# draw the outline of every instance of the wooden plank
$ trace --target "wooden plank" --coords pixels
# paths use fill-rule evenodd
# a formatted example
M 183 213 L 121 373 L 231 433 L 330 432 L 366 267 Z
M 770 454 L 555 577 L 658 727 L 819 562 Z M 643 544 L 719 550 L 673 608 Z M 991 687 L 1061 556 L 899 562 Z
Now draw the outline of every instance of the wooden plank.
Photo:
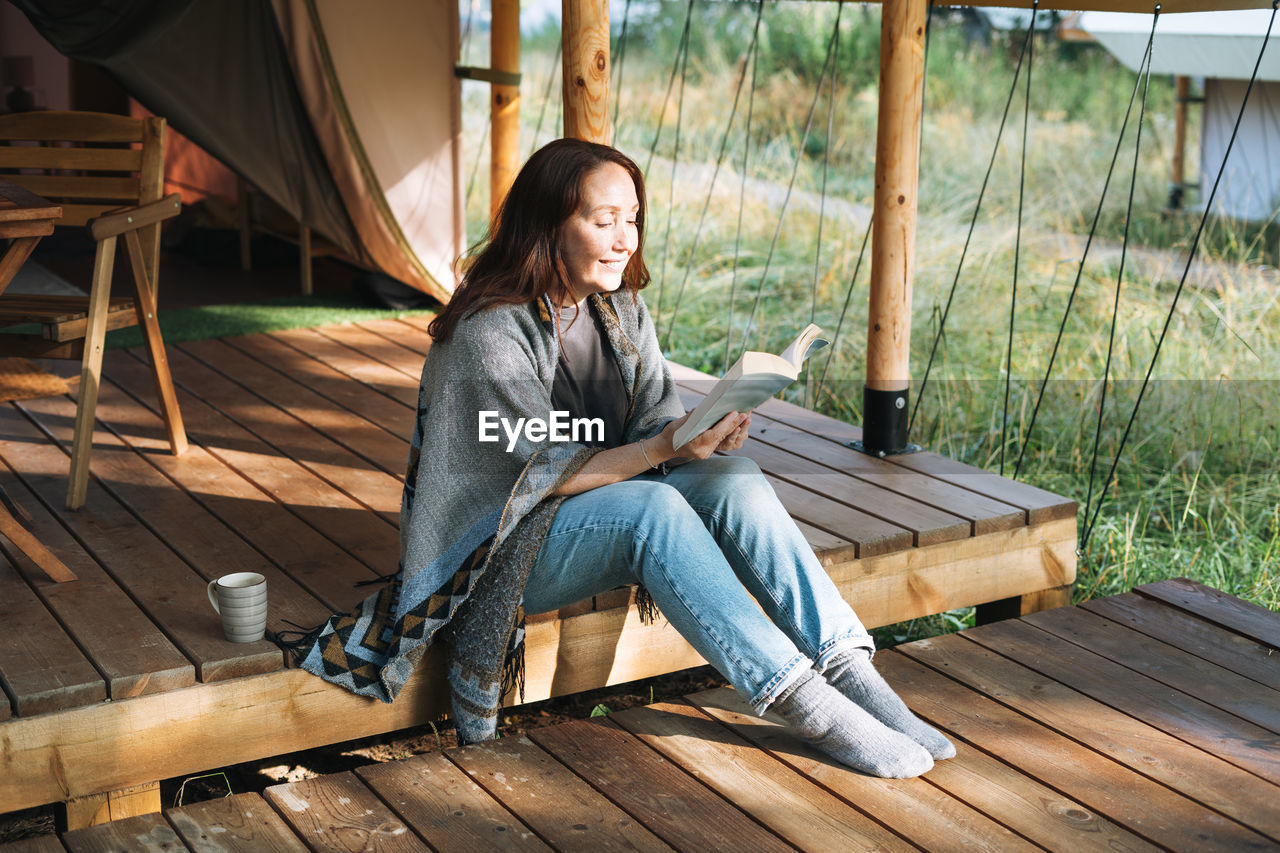
M 1012 621 L 998 625 L 968 630 L 964 636 L 1074 689 L 1273 782 L 1280 782 L 1280 736 L 1091 652 L 1067 643 L 1026 623 Z
M 92 467 L 101 487 L 108 492 L 207 581 L 228 573 L 250 571 L 265 575 L 269 592 L 268 629 L 273 631 L 290 630 L 287 622 L 311 626 L 325 620 L 334 607 L 316 599 L 301 585 L 241 539 L 238 531 L 213 515 L 187 491 L 152 466 L 163 456 L 169 458 L 167 437 L 157 417 L 145 448 L 138 448 L 143 456 L 128 447 L 118 435 L 100 429 Z M 74 407 L 65 397 L 31 400 L 23 409 L 46 433 L 66 442 L 65 424 Z M 190 474 L 193 467 L 210 467 L 209 477 L 195 482 L 216 482 L 220 488 L 243 480 L 207 455 L 199 459 L 193 450 L 192 465 L 176 464 Z M 112 385 L 104 389 L 98 412 L 104 419 L 116 413 L 121 392 Z M 77 619 L 73 624 L 92 626 L 111 624 L 97 619 Z M 258 512 L 274 505 L 257 493 Z M 211 608 L 208 614 L 214 632 L 221 632 Z M 350 584 L 340 590 L 346 596 L 343 603 L 351 603 Z M 131 415 L 144 414 L 140 407 L 129 405 Z M 109 639 L 122 635 L 108 632 Z M 244 484 L 246 491 L 256 491 Z
M 804 850 L 880 849 L 906 850 L 914 847 L 873 820 L 685 703 L 662 703 L 643 708 L 635 708 L 610 715 L 610 719 L 638 737 L 790 843 Z M 882 784 L 893 786 L 903 780 L 880 780 Z
M 900 646 L 902 653 L 953 678 L 979 692 L 1100 753 L 1266 835 L 1280 841 L 1280 811 L 1273 807 L 1280 799 L 1280 788 L 1127 714 L 1096 701 L 958 635 L 948 635 Z
M 140 167 L 141 153 L 136 149 L 61 148 L 29 146 L 9 146 L 0 151 L 0 168 L 83 170 L 120 172 L 135 171 Z M 6 181 L 34 188 L 38 184 L 30 184 L 28 180 L 40 176 L 13 174 L 4 176 Z M 0 138 L 7 135 L 0 127 Z
M 271 401 L 266 401 L 247 393 L 245 388 L 230 379 L 241 356 L 233 350 L 228 353 L 232 361 L 216 370 L 192 352 L 208 352 L 209 347 L 198 344 L 175 348 L 171 358 L 185 388 L 270 446 L 278 453 L 296 461 L 309 471 L 378 515 L 391 526 L 398 527 L 403 484 L 401 480 L 376 467 L 313 427 L 308 410 L 290 410 Z M 400 464 L 407 460 L 407 451 Z
M 256 484 L 258 488 L 280 501 L 286 508 L 378 574 L 394 571 L 399 561 L 399 544 L 395 527 L 319 478 L 295 461 L 281 454 L 194 394 L 190 389 L 197 386 L 179 370 L 174 377 L 181 387 L 179 398 L 190 439 Z M 154 410 L 155 405 L 150 392 L 151 376 L 146 366 L 125 352 L 112 351 L 106 362 L 106 374 L 139 402 Z
M 445 754 L 477 783 L 516 815 L 552 847 L 601 851 L 628 850 L 671 850 L 660 839 L 576 776 L 526 737 L 518 736 L 483 743 L 449 751 Z
M 1081 606 L 1099 615 L 1212 662 L 1219 666 L 1250 678 L 1274 689 L 1280 689 L 1280 658 L 1275 649 L 1158 601 L 1132 593 L 1124 594 L 1087 602 Z
M 1273 848 L 1272 842 L 1192 800 L 1127 769 L 1092 751 L 908 658 L 895 649 L 878 653 L 877 664 L 893 687 L 913 709 L 925 719 L 1011 766 L 1076 800 L 1153 843 L 1173 849 L 1234 850 Z
M 424 359 L 422 354 L 382 336 L 353 324 L 323 326 L 315 331 L 359 353 L 400 371 L 416 383 L 420 380 Z
M 68 532 L 38 499 L 28 491 L 8 469 L 0 467 L 0 485 L 10 496 L 18 499 L 31 515 L 31 531 L 74 571 L 78 580 L 72 584 L 48 584 L 21 561 L 16 564 L 21 573 L 105 680 L 108 696 L 116 700 L 188 686 L 196 681 L 193 665 Z
M 424 356 L 429 352 L 432 340 L 426 330 L 426 325 L 435 317 L 433 313 L 408 317 L 360 321 L 354 324 L 359 328 L 376 334 L 399 346 Z
M 798 738 L 777 715 L 756 716 L 739 694 L 728 687 L 684 697 L 686 701 L 717 720 L 783 763 L 925 850 L 955 849 L 1000 851 L 1037 849 L 1034 845 L 964 803 L 942 793 L 924 778 L 897 780 L 893 784 L 832 764 L 831 759 Z
M 268 335 L 256 335 L 248 337 L 223 339 L 223 343 L 244 352 L 266 365 L 298 382 L 324 398 L 378 426 L 382 430 L 376 436 L 384 442 L 389 435 L 406 445 L 413 428 L 414 408 L 376 391 L 328 365 Z
M 180 459 L 169 454 L 166 434 L 160 417 L 128 396 L 110 382 L 103 388 L 98 407 L 99 418 L 141 458 L 117 461 L 113 439 L 101 439 L 110 468 L 104 468 L 106 481 L 188 559 L 218 575 L 234 571 L 263 571 L 260 555 L 264 556 L 332 611 L 346 611 L 368 593 L 354 585 L 372 579 L 371 570 L 202 447 L 192 446 Z M 61 438 L 62 404 L 58 399 L 24 400 L 25 410 L 37 415 L 43 429 Z M 278 615 L 305 625 L 313 625 L 314 612 L 294 618 L 286 612 L 294 606 L 309 608 L 306 595 L 292 595 L 289 585 L 275 584 L 284 597 L 271 596 L 281 607 Z M 185 502 L 172 492 L 175 485 L 221 523 L 189 523 L 191 518 L 178 511 Z M 152 478 L 143 460 L 168 477 L 168 482 Z M 200 511 L 193 517 L 204 519 Z
M 0 682 L 17 716 L 29 716 L 99 702 L 107 697 L 104 680 L 17 572 L 9 558 L 0 555 L 0 625 L 4 625 L 5 639 L 0 645 Z
M 442 853 L 468 853 L 497 849 L 538 852 L 551 850 L 539 838 L 461 770 L 439 753 L 428 753 L 404 760 L 357 768 L 356 774 L 386 802 L 434 848 Z
M 161 809 L 160 787 L 157 781 L 119 790 L 70 799 L 62 805 L 66 826 L 70 831 L 106 824 L 112 821 L 160 813 Z
M 185 351 L 239 384 L 250 392 L 284 410 L 302 417 L 308 425 L 389 474 L 402 479 L 407 463 L 410 444 L 407 438 L 412 420 L 402 406 L 395 407 L 400 420 L 389 426 L 404 428 L 406 432 L 394 434 L 356 413 L 346 410 L 320 394 L 303 382 L 277 370 L 221 340 L 188 343 L 181 346 Z M 348 380 L 344 384 L 362 387 Z M 296 351 L 283 348 L 297 356 Z
M 66 484 L 67 457 L 58 448 L 39 440 L 33 427 L 11 408 L 0 408 L 0 453 L 28 487 L 101 565 L 109 567 L 115 580 L 196 666 L 197 676 L 202 682 L 236 677 L 280 669 L 284 658 L 279 648 L 264 640 L 250 644 L 227 643 L 206 597 L 206 581 L 183 562 L 110 495 L 99 489 L 91 490 L 81 511 L 67 511 L 62 507 L 61 494 Z
M 419 377 L 413 377 L 353 350 L 314 330 L 289 330 L 271 333 L 271 337 L 294 348 L 301 353 L 311 357 L 416 411 Z
M 856 478 L 862 483 L 907 497 L 912 501 L 969 521 L 969 533 L 975 535 L 1014 528 L 1025 523 L 1025 513 L 1019 508 L 984 496 L 861 452 L 844 444 L 831 441 L 761 414 L 758 409 L 751 420 L 751 439 L 763 443 Z M 699 380 L 694 379 L 676 384 L 686 410 L 696 406 L 714 384 L 711 379 Z
M 900 551 L 912 548 L 913 536 L 911 531 L 844 505 L 824 500 L 813 492 L 782 479 L 766 474 L 766 479 L 783 505 L 793 517 L 854 543 L 858 557 L 863 558 Z
M 114 177 L 67 175 L 25 175 L 21 177 L 23 187 L 45 198 L 66 198 L 112 200 L 135 203 L 138 197 L 139 180 L 135 177 Z M 48 151 L 51 149 L 27 149 Z
M 1275 612 L 1183 577 L 1136 587 L 1134 592 L 1179 608 L 1272 647 L 1280 650 L 1280 620 Z
M 70 853 L 118 853 L 122 851 L 145 851 L 149 853 L 163 853 L 167 851 L 183 851 L 189 849 L 159 812 L 117 820 L 91 827 L 72 831 L 63 835 L 61 839 Z
M 1075 502 L 1021 482 L 1003 478 L 996 474 L 926 451 L 887 457 L 886 462 L 927 475 L 1024 511 L 1028 525 L 1075 516 Z M 862 439 L 861 428 L 776 398 L 767 401 L 755 410 L 762 416 L 843 446 Z M 705 394 L 716 378 L 668 360 L 673 376 L 680 385 Z
M 166 816 L 188 846 L 196 850 L 239 851 L 246 853 L 273 853 L 277 851 L 296 851 L 306 853 L 308 847 L 291 832 L 282 820 L 258 794 L 245 793 L 185 806 L 167 811 Z
M 680 850 L 733 849 L 760 851 L 781 851 L 793 849 L 732 805 L 633 737 L 616 728 L 580 721 L 529 731 L 531 739 L 673 847 Z
M 50 110 L 25 113 L 12 113 L 0 119 L 0 139 L 16 140 L 57 141 L 116 143 L 138 142 L 142 140 L 142 123 L 139 119 L 107 113 Z
M 742 449 L 727 455 L 751 457 L 766 471 L 775 477 L 782 478 L 816 493 L 815 498 L 837 501 L 844 505 L 908 530 L 912 533 L 912 545 L 917 547 L 968 538 L 971 526 L 968 521 L 896 493 L 846 475 L 749 437 Z
M 1028 623 L 1117 662 L 1274 732 L 1280 732 L 1280 692 L 1218 667 L 1191 654 L 1078 608 L 1061 608 L 1025 617 Z
M 348 851 L 355 853 L 394 853 L 398 851 L 424 851 L 429 849 L 418 836 L 351 772 L 342 772 L 296 783 L 269 787 L 263 793 L 266 800 L 273 805 L 295 833 L 313 850 Z
M 917 472 L 800 430 L 772 418 L 757 416 L 753 418 L 751 433 L 753 438 L 848 474 L 860 480 L 909 497 L 915 500 L 970 521 L 972 536 L 1019 526 L 1025 524 L 1025 514 L 1021 509 Z

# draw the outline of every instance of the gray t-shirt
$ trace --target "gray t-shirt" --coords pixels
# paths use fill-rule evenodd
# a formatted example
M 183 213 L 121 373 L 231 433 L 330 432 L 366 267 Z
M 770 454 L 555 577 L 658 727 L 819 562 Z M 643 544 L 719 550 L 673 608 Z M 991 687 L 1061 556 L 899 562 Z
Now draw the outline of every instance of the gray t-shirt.
M 628 401 L 622 375 L 600 318 L 587 299 L 579 308 L 571 304 L 560 309 L 561 348 L 551 395 L 553 409 L 568 412 L 572 418 L 600 418 L 603 422 L 603 441 L 587 440 L 581 443 L 608 448 L 620 446 L 623 438 Z

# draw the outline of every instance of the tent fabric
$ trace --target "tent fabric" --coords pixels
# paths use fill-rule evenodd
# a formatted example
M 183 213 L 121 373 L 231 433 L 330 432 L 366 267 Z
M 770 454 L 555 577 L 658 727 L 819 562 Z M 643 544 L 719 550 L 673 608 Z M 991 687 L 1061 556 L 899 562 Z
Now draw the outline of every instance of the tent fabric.
M 1249 95 L 1248 105 L 1240 121 L 1238 135 L 1225 166 L 1213 207 L 1213 213 L 1250 221 L 1272 221 L 1280 217 L 1280 82 L 1257 82 Z M 1232 130 L 1240 111 L 1247 85 L 1245 80 L 1210 79 L 1205 81 L 1201 142 L 1202 195 L 1207 195 L 1223 161 Z
M 383 0 L 374 16 L 365 7 L 340 0 L 272 0 L 301 96 L 346 208 L 365 248 L 378 270 L 447 302 L 454 285 L 453 263 L 465 244 L 463 197 L 460 189 L 461 91 L 453 70 L 458 52 L 457 4 L 449 0 Z
M 1252 73 L 1271 14 L 1271 10 L 1251 10 L 1171 14 L 1161 16 L 1157 24 L 1151 64 L 1153 74 L 1247 80 Z M 1137 71 L 1142 62 L 1151 28 L 1151 15 L 1108 12 L 1085 12 L 1080 15 L 1077 26 L 1102 45 L 1130 70 Z M 1257 77 L 1261 80 L 1280 81 L 1280 31 L 1272 33 Z
M 371 13 L 367 5 L 328 0 L 280 0 L 273 5 L 265 0 L 11 0 L 62 54 L 103 67 L 145 108 L 168 119 L 170 126 L 236 172 L 299 221 L 361 263 L 446 301 L 454 286 L 452 264 L 466 243 L 460 186 L 461 97 L 453 71 L 458 42 L 457 6 L 437 0 L 385 0 Z

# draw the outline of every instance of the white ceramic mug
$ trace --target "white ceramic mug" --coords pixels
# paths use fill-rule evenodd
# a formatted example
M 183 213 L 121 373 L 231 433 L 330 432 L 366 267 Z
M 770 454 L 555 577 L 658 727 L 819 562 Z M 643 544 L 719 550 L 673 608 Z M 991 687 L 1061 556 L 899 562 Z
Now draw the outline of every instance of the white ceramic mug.
M 244 643 L 261 640 L 265 632 L 267 605 L 267 589 L 265 576 L 252 572 L 240 572 L 223 576 L 208 583 L 208 597 L 216 612 L 220 614 L 225 637 L 231 642 Z

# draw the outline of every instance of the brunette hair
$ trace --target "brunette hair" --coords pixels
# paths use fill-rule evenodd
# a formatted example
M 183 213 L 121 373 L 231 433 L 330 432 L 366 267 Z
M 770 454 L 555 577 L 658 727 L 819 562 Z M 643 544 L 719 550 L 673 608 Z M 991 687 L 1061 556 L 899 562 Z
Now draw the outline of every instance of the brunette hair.
M 622 275 L 622 288 L 634 295 L 649 283 L 650 275 L 643 258 L 646 205 L 644 181 L 640 169 L 630 158 L 610 146 L 576 139 L 556 139 L 536 151 L 518 173 L 490 228 L 486 239 L 472 249 L 463 279 L 444 308 L 430 323 L 427 330 L 435 342 L 447 342 L 459 320 L 496 305 L 528 303 L 560 288 L 568 289 L 568 276 L 561 252 L 561 227 L 582 204 L 582 187 L 589 173 L 610 162 L 619 165 L 631 176 L 639 203 L 637 216 L 638 244 Z

